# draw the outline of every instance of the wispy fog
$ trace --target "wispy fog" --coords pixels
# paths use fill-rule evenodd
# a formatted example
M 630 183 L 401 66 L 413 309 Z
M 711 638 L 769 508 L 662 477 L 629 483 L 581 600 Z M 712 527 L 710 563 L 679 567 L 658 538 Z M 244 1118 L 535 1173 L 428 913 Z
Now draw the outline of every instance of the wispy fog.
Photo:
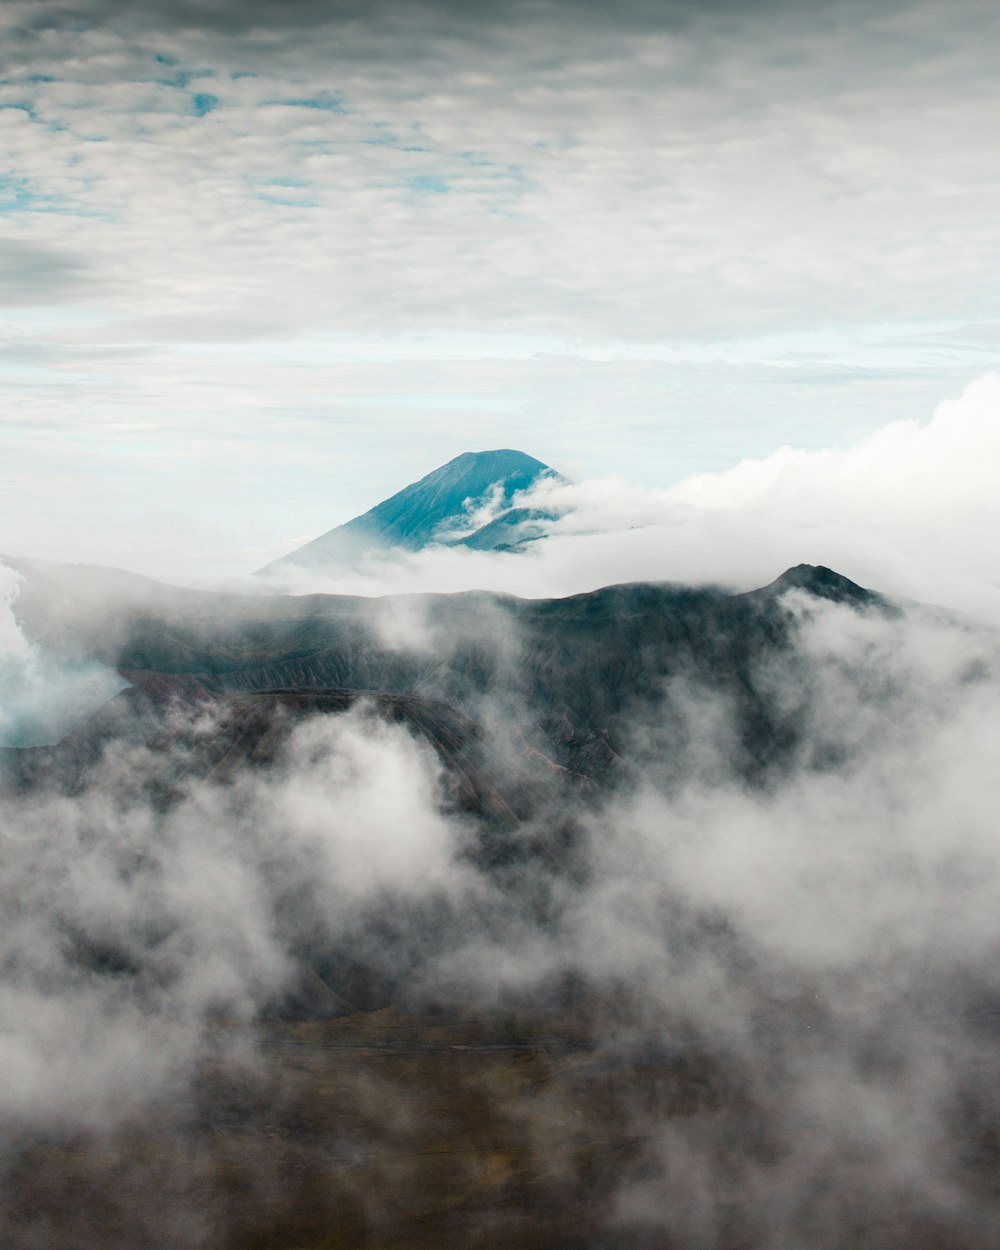
M 58 653 L 40 646 L 28 637 L 16 618 L 14 608 L 20 589 L 21 577 L 12 569 L 0 563 L 0 746 L 18 747 L 48 745 L 56 742 L 88 713 L 94 710 L 127 684 L 113 671 L 90 660 L 68 653 Z
M 307 722 L 293 738 L 280 772 L 265 779 L 247 773 L 228 785 L 196 784 L 165 809 L 146 797 L 149 778 L 171 767 L 170 751 L 110 750 L 79 795 L 6 800 L 3 815 L 3 892 L 9 903 L 3 941 L 3 1114 L 7 1123 L 108 1126 L 190 1078 L 193 1064 L 211 1042 L 205 1031 L 213 1019 L 244 1025 L 296 978 L 293 949 L 322 938 L 330 948 L 368 906 L 387 906 L 457 887 L 463 876 L 455 858 L 463 828 L 439 813 L 436 762 L 408 736 L 360 713 Z M 204 720 L 196 731 L 209 735 L 213 726 Z
M 637 711 L 629 730 L 627 779 L 605 792 L 568 792 L 518 825 L 491 822 L 456 808 L 453 782 L 430 747 L 368 706 L 300 722 L 270 764 L 199 777 L 184 765 L 215 726 L 213 710 L 184 714 L 157 749 L 112 745 L 76 792 L 9 792 L 2 804 L 1 1104 L 9 1135 L 5 1166 L 14 1177 L 24 1143 L 39 1135 L 110 1134 L 141 1123 L 182 1144 L 194 1130 L 184 1118 L 206 1064 L 227 1063 L 262 1098 L 270 1087 L 255 1025 L 316 984 L 309 1012 L 337 1016 L 361 992 L 415 1010 L 569 1003 L 592 1048 L 590 1089 L 627 1065 L 668 1072 L 698 1056 L 718 1074 L 711 1099 L 684 1112 L 639 1096 L 625 1101 L 629 1155 L 606 1161 L 596 1246 L 621 1235 L 652 1246 L 986 1246 L 999 1211 L 980 1158 L 983 1117 L 992 1124 L 1000 900 L 1000 772 L 1000 645 L 995 633 L 931 611 L 858 610 L 791 589 L 784 598 L 795 646 L 777 662 L 763 654 L 754 676 L 761 691 L 800 726 L 795 752 L 784 768 L 751 782 L 735 768 L 733 708 L 686 676 Z M 211 1199 L 189 1196 L 147 1244 L 213 1245 Z M 498 759 L 535 712 L 510 691 L 491 700 L 483 722 Z M 544 1099 L 534 1102 L 523 1131 L 539 1142 L 552 1130 Z M 351 1095 L 387 1123 L 386 1091 L 378 1082 Z M 404 1115 L 417 1124 L 430 1111 L 411 1089 Z M 386 624 L 391 645 L 410 646 L 407 621 Z M 12 1204 L 11 1237 L 27 1225 Z M 433 646 L 422 621 L 412 641 Z M 390 1167 L 386 1185 L 407 1185 Z

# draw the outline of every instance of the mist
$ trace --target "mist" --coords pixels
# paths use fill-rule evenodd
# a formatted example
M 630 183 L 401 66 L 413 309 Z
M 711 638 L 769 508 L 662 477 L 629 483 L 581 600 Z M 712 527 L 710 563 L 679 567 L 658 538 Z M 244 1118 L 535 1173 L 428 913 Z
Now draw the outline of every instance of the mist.
M 40 746 L 55 743 L 73 726 L 128 684 L 115 671 L 70 651 L 61 653 L 41 646 L 29 637 L 15 615 L 15 607 L 22 580 L 16 570 L 0 565 L 0 747 Z
M 542 790 L 514 822 L 464 808 L 448 767 L 411 726 L 389 723 L 374 703 L 289 724 L 265 763 L 200 770 L 191 763 L 221 729 L 214 704 L 175 705 L 156 745 L 113 739 L 69 788 L 8 788 L 3 800 L 3 1083 L 8 1245 L 54 1244 L 51 1227 L 14 1200 L 21 1161 L 39 1149 L 110 1150 L 118 1160 L 101 1244 L 216 1245 L 227 1211 L 199 1179 L 217 1156 L 203 1119 L 231 1087 L 280 1122 L 301 1078 L 290 1068 L 278 1083 L 263 1037 L 309 1038 L 267 1021 L 362 1019 L 365 1012 L 499 1013 L 551 1011 L 585 1058 L 561 1061 L 576 1082 L 511 1106 L 489 1085 L 480 1097 L 526 1152 L 582 1183 L 575 1159 L 598 1132 L 592 1098 L 612 1098 L 608 1121 L 627 1143 L 591 1176 L 590 1245 L 777 1246 L 987 1245 L 1000 1214 L 989 1180 L 1000 868 L 994 816 L 1000 805 L 1000 640 L 993 629 L 925 608 L 849 607 L 791 588 L 780 601 L 793 639 L 789 653 L 758 658 L 754 683 L 799 730 L 784 763 L 750 778 L 738 764 L 736 707 L 693 674 L 678 673 L 634 709 L 621 750 L 627 766 L 610 787 Z M 326 1168 L 327 1219 L 375 1235 L 415 1198 L 406 1164 L 378 1156 L 382 1192 L 352 1189 L 357 1164 L 335 1114 L 323 1134 L 304 1140 L 302 1166 Z M 523 655 L 509 619 L 497 609 L 495 681 L 474 706 L 499 785 L 519 780 L 510 742 L 528 740 L 540 712 L 517 679 Z M 424 1086 L 358 1073 L 345 1089 L 352 1112 L 391 1133 L 431 1131 L 435 1120 Z M 440 646 L 431 600 L 384 602 L 376 618 L 381 646 L 427 655 Z M 138 1132 L 158 1139 L 168 1206 L 146 1194 L 148 1161 L 129 1160 L 119 1144 Z M 267 1158 L 239 1148 L 259 1203 L 270 1193 Z M 646 1073 L 647 1095 L 622 1084 L 621 1071 Z M 664 1095 L 683 1074 L 698 1093 Z
M 5 1119 L 109 1125 L 190 1074 L 211 1018 L 248 1022 L 294 976 L 288 927 L 321 928 L 331 944 L 368 904 L 447 890 L 459 874 L 453 849 L 462 828 L 437 812 L 438 769 L 409 737 L 359 712 L 306 724 L 292 739 L 278 775 L 264 780 L 245 774 L 228 786 L 197 783 L 165 808 L 147 798 L 150 778 L 171 767 L 170 752 L 109 749 L 79 795 L 6 800 L 4 812 L 4 892 L 10 907 L 4 938 L 5 996 Z M 213 729 L 208 719 L 194 723 L 199 736 Z M 291 896 L 295 913 L 278 915 Z

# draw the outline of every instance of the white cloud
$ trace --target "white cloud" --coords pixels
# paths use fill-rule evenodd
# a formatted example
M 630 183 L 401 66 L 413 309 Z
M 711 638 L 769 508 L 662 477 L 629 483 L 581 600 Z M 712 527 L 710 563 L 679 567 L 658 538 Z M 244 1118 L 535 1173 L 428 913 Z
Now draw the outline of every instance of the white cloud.
M 892 423 L 849 448 L 812 451 L 784 448 L 765 459 L 744 462 L 726 473 L 691 479 L 671 492 L 671 498 L 700 507 L 754 510 L 779 520 L 789 519 L 801 525 L 838 521 L 846 525 L 934 526 L 981 522 L 985 527 L 1000 525 L 1000 502 L 995 491 L 992 467 L 1000 458 L 1000 376 L 990 373 L 968 386 L 960 399 L 943 402 L 927 424 L 915 420 Z
M 341 593 L 377 594 L 481 588 L 534 597 L 559 596 L 626 581 L 716 582 L 748 590 L 767 583 L 786 568 L 801 563 L 824 564 L 882 593 L 938 604 L 1000 622 L 1000 512 L 993 481 L 1000 450 L 1000 376 L 988 375 L 967 387 L 962 397 L 943 403 L 928 423 L 896 422 L 848 447 L 811 451 L 785 448 L 760 461 L 746 462 L 725 473 L 696 477 L 667 490 L 643 490 L 609 478 L 571 484 L 543 483 L 526 500 L 561 514 L 544 539 L 516 555 L 439 548 L 375 558 L 356 571 L 282 572 L 273 584 L 300 593 L 308 589 Z
M 304 948 L 328 956 L 373 914 L 460 892 L 467 902 L 479 888 L 460 858 L 468 834 L 461 818 L 444 816 L 441 769 L 429 748 L 358 707 L 350 713 L 307 721 L 291 734 L 278 768 L 266 773 L 244 772 L 230 785 L 185 781 L 170 807 L 156 802 L 144 783 L 171 770 L 170 749 L 152 753 L 114 743 L 76 796 L 43 793 L 0 796 L 0 889 L 9 903 L 1 943 L 0 1104 L 8 1124 L 105 1128 L 124 1121 L 171 1089 L 185 1088 L 210 1043 L 209 1021 L 222 1012 L 231 1025 L 226 1044 L 236 1053 L 246 1041 L 239 1029 L 295 982 Z
M 87 658 L 40 647 L 28 637 L 16 618 L 15 609 L 21 578 L 14 570 L 0 564 L 0 747 L 48 745 L 57 742 L 71 729 L 127 685 L 117 673 Z

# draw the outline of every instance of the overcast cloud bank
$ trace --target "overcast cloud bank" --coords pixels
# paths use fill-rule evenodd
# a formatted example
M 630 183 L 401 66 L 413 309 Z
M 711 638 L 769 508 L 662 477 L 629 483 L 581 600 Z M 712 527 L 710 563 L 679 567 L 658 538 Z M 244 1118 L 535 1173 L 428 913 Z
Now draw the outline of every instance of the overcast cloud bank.
M 167 576 L 213 575 L 257 567 L 471 446 L 518 446 L 585 479 L 609 469 L 648 487 L 785 444 L 838 445 L 906 413 L 920 412 L 996 360 L 997 188 L 992 176 L 997 87 L 991 52 L 998 14 L 984 3 L 643 4 L 517 3 L 486 9 L 461 4 L 132 6 L 12 0 L 0 9 L 0 132 L 7 157 L 0 179 L 0 308 L 7 542 L 17 554 L 85 559 Z M 369 455 L 372 427 L 388 450 L 379 465 Z

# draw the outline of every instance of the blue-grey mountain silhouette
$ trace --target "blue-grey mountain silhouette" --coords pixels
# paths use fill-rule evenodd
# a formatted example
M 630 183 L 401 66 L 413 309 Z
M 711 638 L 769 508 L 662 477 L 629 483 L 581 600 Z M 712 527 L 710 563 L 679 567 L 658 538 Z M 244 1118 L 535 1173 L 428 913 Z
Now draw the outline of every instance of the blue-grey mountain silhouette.
M 260 573 L 291 564 L 309 568 L 348 563 L 373 550 L 393 548 L 415 551 L 431 544 L 462 545 L 481 550 L 514 550 L 542 534 L 540 523 L 551 517 L 541 510 L 510 506 L 515 495 L 546 478 L 560 480 L 560 475 L 537 459 L 514 449 L 465 452 L 352 520 L 329 531 L 266 566 Z M 470 519 L 476 505 L 491 504 L 486 521 L 477 527 Z

